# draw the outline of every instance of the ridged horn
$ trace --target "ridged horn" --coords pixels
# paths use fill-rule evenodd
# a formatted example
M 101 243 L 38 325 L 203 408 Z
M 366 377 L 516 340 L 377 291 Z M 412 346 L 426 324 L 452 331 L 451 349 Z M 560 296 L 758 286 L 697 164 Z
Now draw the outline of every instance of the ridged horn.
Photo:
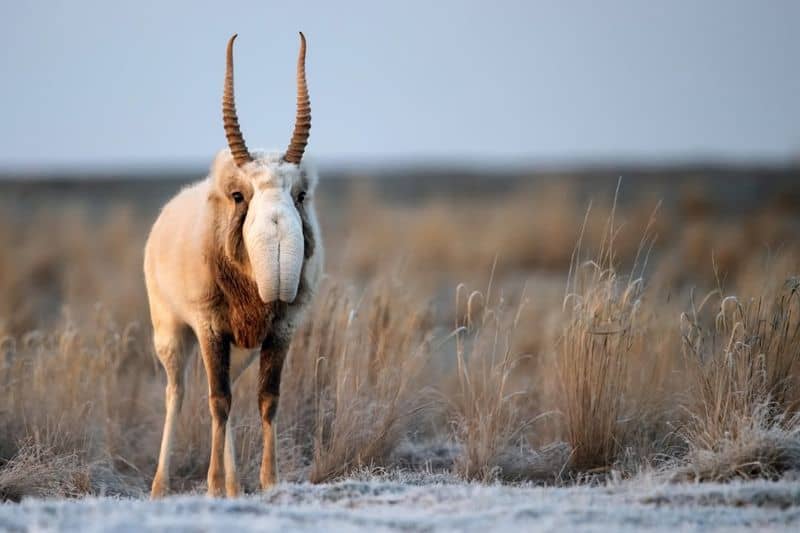
M 306 40 L 302 32 L 300 32 L 300 48 L 297 66 L 297 108 L 294 129 L 290 143 L 283 160 L 291 163 L 300 164 L 307 144 L 311 126 L 311 110 L 305 71 Z
M 253 160 L 248 150 L 239 126 L 235 103 L 234 88 L 233 47 L 237 34 L 234 34 L 229 40 L 227 45 L 226 64 L 226 68 L 222 106 L 223 122 L 225 133 L 230 150 L 237 166 L 241 166 Z

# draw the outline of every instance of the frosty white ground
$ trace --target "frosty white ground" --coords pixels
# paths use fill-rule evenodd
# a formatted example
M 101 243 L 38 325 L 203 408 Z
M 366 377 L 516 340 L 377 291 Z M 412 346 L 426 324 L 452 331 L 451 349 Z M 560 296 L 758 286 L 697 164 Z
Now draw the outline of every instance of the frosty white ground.
M 176 531 L 286 531 L 503 530 L 636 531 L 644 529 L 669 531 L 714 530 L 736 531 L 755 528 L 761 531 L 799 530 L 800 524 L 800 482 L 789 480 L 774 482 L 760 481 L 727 484 L 667 485 L 650 481 L 629 482 L 600 487 L 553 488 L 528 486 L 491 486 L 445 483 L 414 484 L 382 480 L 348 480 L 325 485 L 283 484 L 267 495 L 245 497 L 234 500 L 212 500 L 200 495 L 178 496 L 155 502 L 145 500 L 95 497 L 76 500 L 26 500 L 19 504 L 0 504 L 0 531 L 137 531 L 148 528 Z

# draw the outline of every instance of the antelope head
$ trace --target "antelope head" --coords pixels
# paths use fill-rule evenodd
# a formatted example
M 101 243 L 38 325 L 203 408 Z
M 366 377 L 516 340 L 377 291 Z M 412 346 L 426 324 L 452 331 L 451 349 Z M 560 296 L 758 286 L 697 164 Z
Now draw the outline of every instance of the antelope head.
M 222 107 L 224 128 L 229 150 L 225 150 L 218 155 L 212 171 L 214 184 L 212 195 L 217 203 L 218 228 L 226 257 L 253 279 L 257 287 L 260 299 L 266 304 L 277 300 L 292 303 L 297 295 L 304 260 L 310 253 L 304 240 L 304 230 L 313 182 L 301 165 L 311 126 L 310 104 L 305 75 L 305 61 L 306 45 L 305 37 L 300 32 L 300 48 L 297 66 L 297 103 L 294 130 L 287 150 L 282 154 L 251 153 L 247 147 L 239 126 L 234 98 L 233 47 L 236 35 L 231 36 L 227 46 L 226 69 Z

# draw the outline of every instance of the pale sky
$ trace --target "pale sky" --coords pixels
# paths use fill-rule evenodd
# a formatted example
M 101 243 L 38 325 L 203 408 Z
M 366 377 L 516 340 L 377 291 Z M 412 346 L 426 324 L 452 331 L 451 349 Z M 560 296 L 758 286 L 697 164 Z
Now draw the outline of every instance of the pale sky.
M 313 120 L 309 151 L 320 161 L 348 162 L 421 161 L 535 162 L 627 159 L 646 161 L 701 158 L 782 162 L 800 156 L 800 1 L 567 1 L 229 2 L 159 1 L 114 2 L 106 1 L 6 1 L 0 11 L 0 73 L 0 169 L 74 168 L 135 165 L 205 165 L 224 144 L 220 107 L 226 40 L 237 31 L 236 86 L 240 121 L 249 147 L 286 148 L 294 114 L 294 71 L 300 29 L 309 39 L 308 74 Z

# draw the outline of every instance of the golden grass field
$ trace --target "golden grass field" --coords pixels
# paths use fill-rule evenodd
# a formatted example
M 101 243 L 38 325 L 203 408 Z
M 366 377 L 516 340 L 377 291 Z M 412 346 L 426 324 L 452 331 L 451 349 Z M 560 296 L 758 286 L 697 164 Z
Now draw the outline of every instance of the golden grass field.
M 280 474 L 284 480 L 321 482 L 357 473 L 391 471 L 449 472 L 466 480 L 565 484 L 649 473 L 670 480 L 726 480 L 738 477 L 777 477 L 800 466 L 800 202 L 797 171 L 708 176 L 699 170 L 627 177 L 617 191 L 616 175 L 496 179 L 489 177 L 442 180 L 419 171 L 407 178 L 324 180 L 317 199 L 327 254 L 326 276 L 306 323 L 296 335 L 283 376 L 278 417 Z M 154 471 L 163 421 L 165 376 L 154 356 L 141 265 L 144 240 L 158 208 L 181 183 L 144 179 L 123 185 L 103 181 L 2 184 L 0 196 L 0 499 L 91 494 L 146 495 Z M 203 365 L 194 361 L 173 461 L 175 489 L 199 490 L 205 482 L 210 436 Z M 254 369 L 237 382 L 232 409 L 242 480 L 248 491 L 256 490 L 261 436 L 255 393 Z

